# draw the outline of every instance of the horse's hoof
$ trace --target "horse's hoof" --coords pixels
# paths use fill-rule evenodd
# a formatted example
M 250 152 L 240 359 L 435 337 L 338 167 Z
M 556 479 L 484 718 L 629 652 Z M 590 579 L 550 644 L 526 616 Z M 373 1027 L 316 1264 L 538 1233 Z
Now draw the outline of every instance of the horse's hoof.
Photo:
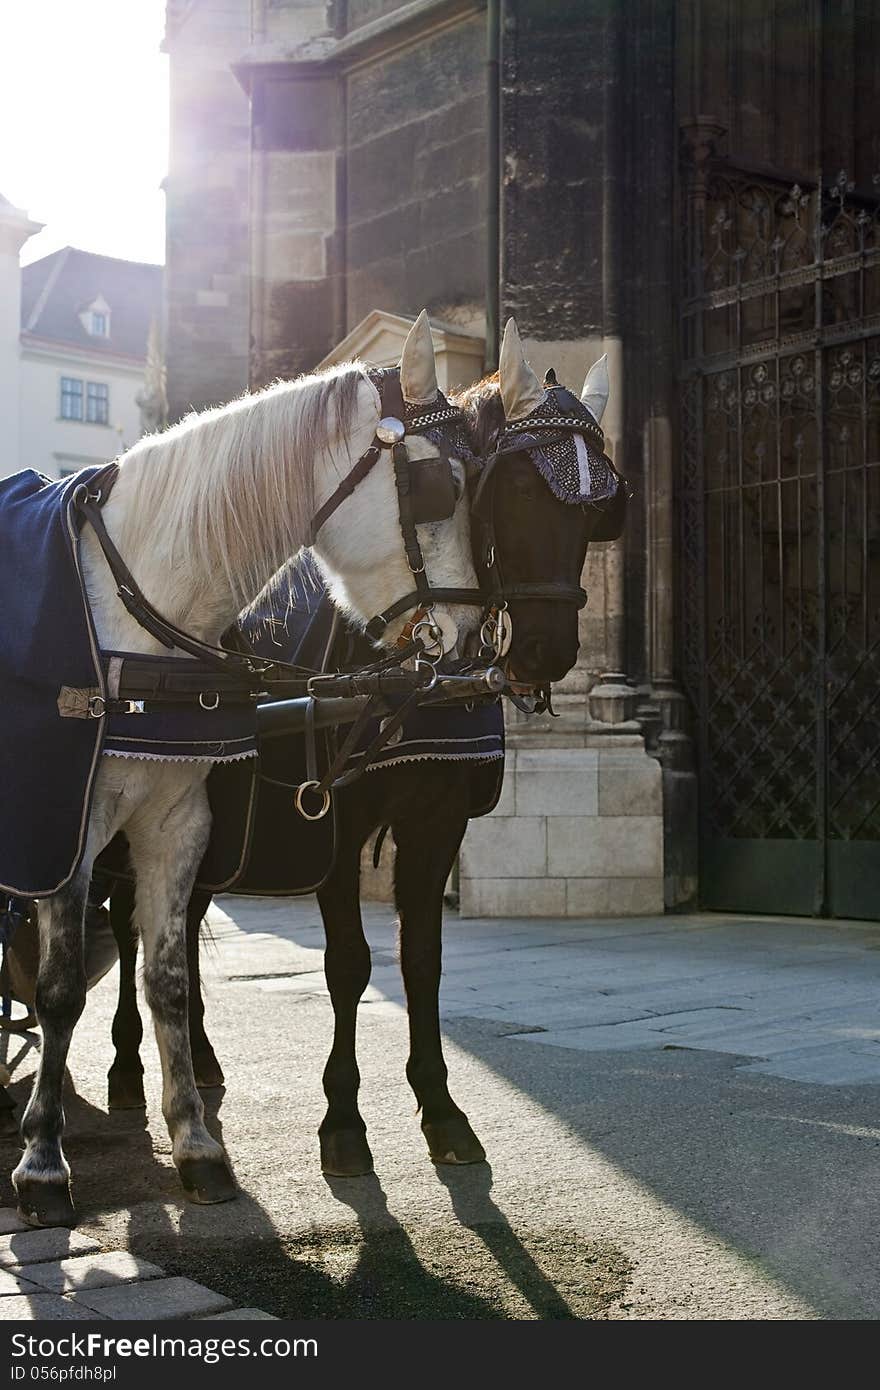
M 434 1163 L 455 1164 L 472 1164 L 484 1161 L 486 1157 L 485 1150 L 472 1129 L 465 1115 L 460 1114 L 439 1122 L 423 1122 L 422 1127 L 428 1146 L 431 1159 Z
M 231 1171 L 223 1160 L 203 1159 L 183 1159 L 178 1169 L 187 1198 L 197 1204 L 216 1204 L 232 1200 L 238 1196 L 238 1188 Z
M 68 1182 L 49 1182 L 41 1180 L 20 1179 L 15 1185 L 18 1199 L 18 1213 L 22 1220 L 35 1227 L 73 1227 L 77 1223 Z
M 124 1073 L 111 1070 L 108 1074 L 108 1111 L 145 1109 L 146 1103 L 142 1072 L 134 1072 Z
M 359 1129 L 345 1129 L 320 1134 L 321 1171 L 328 1176 L 341 1177 L 352 1177 L 371 1174 L 374 1170 L 373 1157 L 364 1132 Z
M 200 1088 L 216 1088 L 225 1085 L 225 1076 L 212 1049 L 208 1051 L 193 1055 L 193 1066 L 196 1085 Z

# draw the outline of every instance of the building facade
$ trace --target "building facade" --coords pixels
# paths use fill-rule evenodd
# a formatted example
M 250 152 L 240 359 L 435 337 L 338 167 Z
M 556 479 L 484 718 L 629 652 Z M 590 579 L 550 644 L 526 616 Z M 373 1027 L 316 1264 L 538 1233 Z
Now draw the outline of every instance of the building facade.
M 134 443 L 149 425 L 144 412 L 145 373 L 151 334 L 155 353 L 162 311 L 162 268 L 65 248 L 19 269 L 19 247 L 39 226 L 7 209 L 7 240 L 10 248 L 1 264 L 3 311 L 0 333 L 0 390 L 9 397 L 4 416 L 7 449 L 2 464 L 4 475 L 29 466 L 51 477 L 64 476 L 86 466 L 104 463 Z
M 880 15 L 867 0 L 634 0 L 625 6 L 608 0 L 339 0 L 330 6 L 285 0 L 203 0 L 170 6 L 168 46 L 178 94 L 171 165 L 187 172 L 170 192 L 188 258 L 177 261 L 169 239 L 169 361 L 192 361 L 222 321 L 216 353 L 235 388 L 314 368 L 374 315 L 411 317 L 424 305 L 437 322 L 484 342 L 485 364 L 494 365 L 499 321 L 515 313 L 533 365 L 576 387 L 599 354 L 608 353 L 612 395 L 603 424 L 610 452 L 635 491 L 625 538 L 589 554 L 580 659 L 556 698 L 560 718 L 511 722 L 508 788 L 495 816 L 471 826 L 461 863 L 462 903 L 466 911 L 588 915 L 690 907 L 874 915 L 880 906 L 880 732 L 872 683 L 878 660 L 877 480 L 880 475 L 880 185 Z M 201 82 L 212 95 L 208 116 L 197 106 Z

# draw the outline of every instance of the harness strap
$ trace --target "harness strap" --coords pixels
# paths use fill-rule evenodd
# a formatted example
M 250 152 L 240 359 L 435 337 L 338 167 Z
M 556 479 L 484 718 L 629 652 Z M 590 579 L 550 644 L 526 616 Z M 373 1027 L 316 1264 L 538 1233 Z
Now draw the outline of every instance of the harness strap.
M 407 594 L 381 613 L 373 617 L 365 627 L 366 634 L 374 641 L 380 641 L 388 624 L 395 618 L 421 600 L 424 596 L 420 590 L 416 589 Z M 444 602 L 481 607 L 487 606 L 490 600 L 481 589 L 462 589 L 429 587 L 428 592 L 431 602 Z
M 408 565 L 415 578 L 417 592 L 424 599 L 429 598 L 430 590 L 425 571 L 425 562 L 418 539 L 414 520 L 410 487 L 409 463 L 405 445 L 400 443 L 394 446 L 392 455 L 398 502 L 399 521 Z
M 92 483 L 98 485 L 97 492 L 91 492 L 86 484 L 80 485 L 73 494 L 73 505 L 83 519 L 92 526 L 117 586 L 117 594 L 129 613 L 139 625 L 169 649 L 177 648 L 205 663 L 213 672 L 234 674 L 246 689 L 256 692 L 264 688 L 267 675 L 274 672 L 288 676 L 300 676 L 301 668 L 281 662 L 269 661 L 255 656 L 229 651 L 193 637 L 162 616 L 145 597 L 111 539 L 100 511 L 118 477 L 118 465 L 113 464 Z
M 354 492 L 357 487 L 369 474 L 381 456 L 382 446 L 379 442 L 374 442 L 361 457 L 330 497 L 314 515 L 310 523 L 309 544 L 314 544 L 320 529 L 340 505 Z

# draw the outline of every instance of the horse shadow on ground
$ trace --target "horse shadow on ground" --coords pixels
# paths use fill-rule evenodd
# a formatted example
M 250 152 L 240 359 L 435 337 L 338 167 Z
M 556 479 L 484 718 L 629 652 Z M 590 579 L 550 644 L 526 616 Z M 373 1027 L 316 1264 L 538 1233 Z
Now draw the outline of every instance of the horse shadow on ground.
M 875 1237 L 880 1218 L 880 1087 L 873 1085 L 817 1085 L 744 1070 L 752 1058 L 685 1048 L 592 1052 L 542 1044 L 496 1033 L 486 1020 L 459 1018 L 444 1021 L 444 1035 L 561 1122 L 584 1147 L 582 1183 L 591 1183 L 591 1154 L 612 1164 L 626 1184 L 634 1180 L 659 1200 L 739 1254 L 743 1263 L 800 1299 L 820 1317 L 870 1319 L 880 1317 L 880 1248 Z M 719 1316 L 729 1316 L 737 1301 L 732 1288 L 729 1303 Z
M 80 1095 L 67 1071 L 63 1096 L 66 1120 L 65 1150 L 73 1172 L 73 1189 L 80 1225 L 108 1247 L 121 1246 L 161 1267 L 169 1275 L 181 1275 L 202 1283 L 241 1306 L 257 1307 L 283 1318 L 418 1319 L 422 1318 L 491 1319 L 504 1316 L 496 1299 L 478 1294 L 463 1281 L 431 1269 L 389 1207 L 386 1195 L 376 1175 L 354 1179 L 324 1179 L 336 1200 L 354 1214 L 355 1222 L 287 1236 L 277 1230 L 267 1210 L 249 1192 L 241 1191 L 234 1204 L 234 1236 L 230 1236 L 228 1207 L 192 1205 L 183 1197 L 164 1129 L 153 1135 L 145 1110 L 105 1112 Z M 491 1169 L 483 1163 L 467 1170 L 439 1172 L 462 1224 L 471 1227 L 538 1317 L 575 1316 L 535 1265 L 491 1199 Z M 8 1093 L 18 1119 L 26 1108 L 34 1076 L 15 1077 L 39 1049 L 39 1034 L 10 1035 L 3 1049 L 14 1077 Z M 16 1204 L 10 1175 L 22 1150 L 17 1129 L 0 1135 L 0 1204 Z M 204 1092 L 207 1124 L 215 1138 L 223 1142 L 221 1112 L 224 1088 Z M 123 1226 L 110 1218 L 123 1212 Z
M 880 1247 L 875 1238 L 880 1219 L 880 1088 L 876 1085 L 824 1085 L 795 1081 L 748 1070 L 752 1058 L 685 1048 L 590 1051 L 531 1041 L 516 1034 L 513 1006 L 499 1028 L 494 1020 L 479 1016 L 442 1018 L 443 1035 L 531 1102 L 555 1118 L 584 1146 L 582 1183 L 590 1182 L 591 1154 L 612 1164 L 624 1182 L 639 1184 L 666 1205 L 740 1255 L 744 1262 L 827 1318 L 880 1318 Z M 473 1214 L 480 1209 L 476 1171 L 437 1168 L 438 1179 L 447 1187 L 457 1217 L 509 1263 L 533 1308 L 554 1308 L 552 1295 L 540 1293 L 511 1241 L 498 1207 L 483 1220 Z M 316 915 L 302 910 L 293 920 L 263 918 L 254 930 L 275 931 L 305 948 L 322 944 Z M 465 1107 L 480 1134 L 479 1105 L 468 1101 Z M 584 979 L 584 1020 L 589 1023 L 589 978 Z M 379 922 L 369 911 L 368 931 Z M 852 1043 L 871 1051 L 868 1039 Z M 532 1232 L 519 1231 L 531 1243 Z

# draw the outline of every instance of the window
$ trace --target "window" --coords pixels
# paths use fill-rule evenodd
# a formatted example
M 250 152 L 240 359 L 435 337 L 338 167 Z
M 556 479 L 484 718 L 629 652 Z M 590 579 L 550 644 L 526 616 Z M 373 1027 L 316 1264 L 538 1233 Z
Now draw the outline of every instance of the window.
M 82 380 L 66 377 L 61 377 L 61 419 L 83 420 L 83 384 Z
M 88 382 L 87 387 L 87 421 L 107 425 L 109 412 L 109 389 L 107 384 Z
M 92 335 L 105 337 L 109 336 L 109 318 L 106 313 L 93 311 L 91 313 L 91 324 L 90 331 Z

